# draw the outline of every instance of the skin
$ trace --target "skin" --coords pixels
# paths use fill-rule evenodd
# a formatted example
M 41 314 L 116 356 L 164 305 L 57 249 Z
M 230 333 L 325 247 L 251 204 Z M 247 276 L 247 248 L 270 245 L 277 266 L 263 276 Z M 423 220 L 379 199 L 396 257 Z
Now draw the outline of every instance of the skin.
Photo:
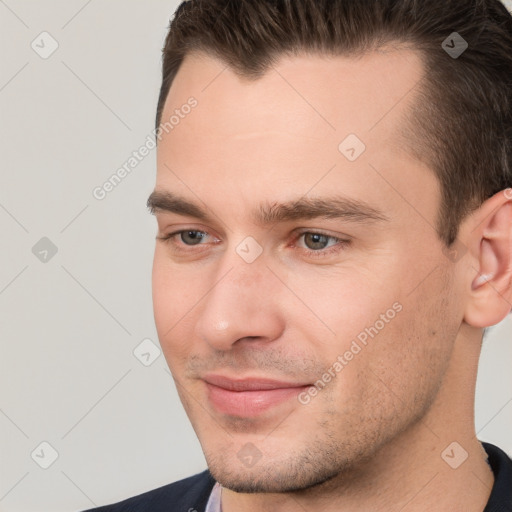
M 415 95 L 406 93 L 422 78 L 422 62 L 413 50 L 397 49 L 369 54 L 361 59 L 312 55 L 282 59 L 258 81 L 242 80 L 219 60 L 200 54 L 188 55 L 173 83 L 164 110 L 164 120 L 194 95 L 199 105 L 159 142 L 156 191 L 172 191 L 208 210 L 209 221 L 156 209 L 158 231 L 153 270 L 153 303 L 159 339 L 180 396 L 214 477 L 221 483 L 223 512 L 278 511 L 425 511 L 483 511 L 493 484 L 493 476 L 474 430 L 474 389 L 483 328 L 500 322 L 511 309 L 512 196 L 500 191 L 464 220 L 459 237 L 465 251 L 461 259 L 449 259 L 434 229 L 440 198 L 439 184 L 428 166 L 410 157 L 397 134 L 401 119 Z M 398 301 L 402 309 L 307 405 L 293 399 L 251 418 L 221 414 L 209 400 L 203 377 L 208 371 L 234 378 L 261 377 L 313 384 L 351 345 L 352 341 Z M 302 197 L 329 197 L 335 192 L 378 208 L 389 220 L 370 223 L 326 218 L 295 220 L 260 226 L 249 214 L 262 203 L 278 203 Z M 352 132 L 364 142 L 367 150 L 352 163 L 341 154 L 337 146 Z M 235 249 L 249 235 L 259 243 L 264 253 L 248 264 Z M 455 440 L 469 455 L 455 470 L 440 455 Z M 160 238 L 179 230 L 195 230 L 206 233 L 198 246 L 178 236 L 166 241 Z M 250 468 L 236 454 L 249 442 L 262 457 Z M 307 239 L 299 230 L 351 240 L 342 247 L 333 239 Z M 306 251 L 327 252 L 335 246 L 340 250 L 315 258 Z M 477 281 L 482 273 L 491 276 L 486 283 Z

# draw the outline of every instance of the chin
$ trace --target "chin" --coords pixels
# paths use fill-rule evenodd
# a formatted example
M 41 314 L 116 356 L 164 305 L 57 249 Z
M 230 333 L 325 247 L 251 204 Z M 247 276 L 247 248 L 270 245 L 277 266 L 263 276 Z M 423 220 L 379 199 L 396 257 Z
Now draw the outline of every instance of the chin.
M 320 463 L 316 461 L 304 461 L 297 458 L 279 462 L 271 461 L 266 463 L 258 462 L 255 467 L 241 470 L 239 461 L 231 464 L 224 462 L 222 464 L 208 463 L 209 470 L 215 479 L 224 487 L 238 493 L 295 493 L 320 486 L 340 475 L 340 468 L 334 467 L 327 461 Z

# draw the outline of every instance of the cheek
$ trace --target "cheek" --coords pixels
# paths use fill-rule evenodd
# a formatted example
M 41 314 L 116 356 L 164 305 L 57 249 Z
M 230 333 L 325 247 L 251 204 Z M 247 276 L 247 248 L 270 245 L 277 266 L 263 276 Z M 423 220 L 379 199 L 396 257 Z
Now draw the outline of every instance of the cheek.
M 164 340 L 164 333 L 173 326 L 172 318 L 176 313 L 174 296 L 177 290 L 165 261 L 157 247 L 155 251 L 152 274 L 152 293 L 154 317 L 161 344 Z
M 415 301 L 404 300 L 403 309 L 396 319 L 386 328 L 387 330 L 374 346 L 374 350 L 368 363 L 370 372 L 383 397 L 387 396 L 386 400 L 400 410 L 407 406 L 411 411 L 418 412 L 429 406 L 435 398 L 449 364 L 453 343 L 451 334 L 439 329 L 441 325 L 450 326 L 449 306 L 442 298 L 442 292 L 436 295 L 417 297 Z
M 326 272 L 297 272 L 290 286 L 298 297 L 302 299 L 307 308 L 298 302 L 294 314 L 295 321 L 300 325 L 307 325 L 321 329 L 313 339 L 338 351 L 335 356 L 350 347 L 352 341 L 358 339 L 365 341 L 372 340 L 372 336 L 388 330 L 388 326 L 400 315 L 393 306 L 400 297 L 399 279 L 393 277 L 397 270 L 388 266 L 381 265 L 378 269 L 375 264 L 371 270 L 359 264 L 349 262 L 341 269 L 326 269 Z M 315 313 L 314 323 L 305 323 L 304 318 L 311 311 Z M 385 317 L 383 322 L 381 315 Z
M 388 285 L 388 289 L 381 288 L 377 294 L 375 287 L 369 288 L 372 294 L 369 298 L 363 286 L 352 286 L 337 294 L 329 294 L 325 311 L 338 310 L 332 313 L 331 321 L 337 336 L 318 346 L 317 353 L 328 367 L 332 367 L 340 354 L 343 358 L 341 365 L 337 365 L 335 383 L 325 395 L 326 399 L 354 410 L 381 411 L 385 415 L 406 409 L 417 412 L 428 405 L 434 398 L 449 364 L 457 324 L 450 299 L 448 280 L 434 276 L 430 286 L 414 294 L 402 293 Z
M 172 262 L 164 248 L 157 247 L 154 255 L 152 275 L 152 288 L 153 302 L 156 319 L 160 324 L 166 323 L 168 329 L 189 311 L 192 311 L 194 305 L 201 297 L 202 284 L 201 270 L 191 265 L 180 265 Z
M 191 275 L 184 269 L 171 264 L 163 252 L 157 248 L 154 258 L 152 276 L 152 297 L 155 323 L 160 342 L 166 358 L 171 367 L 171 360 L 175 362 L 185 358 L 190 346 L 190 333 L 186 330 L 192 328 L 193 324 L 194 307 L 204 294 L 200 289 L 201 285 L 201 280 Z

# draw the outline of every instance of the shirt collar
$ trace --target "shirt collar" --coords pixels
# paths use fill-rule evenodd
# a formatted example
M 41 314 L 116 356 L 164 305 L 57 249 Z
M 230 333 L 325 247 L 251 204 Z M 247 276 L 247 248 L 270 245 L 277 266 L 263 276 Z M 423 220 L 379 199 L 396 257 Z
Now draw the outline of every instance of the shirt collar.
M 213 488 L 206 506 L 205 512 L 222 512 L 221 503 L 221 486 L 217 481 Z

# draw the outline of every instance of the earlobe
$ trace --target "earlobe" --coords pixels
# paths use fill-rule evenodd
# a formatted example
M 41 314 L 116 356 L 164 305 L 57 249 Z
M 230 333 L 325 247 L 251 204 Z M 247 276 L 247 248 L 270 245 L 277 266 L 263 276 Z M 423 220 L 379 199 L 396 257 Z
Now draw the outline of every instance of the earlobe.
M 472 247 L 473 262 L 469 270 L 470 285 L 468 300 L 466 304 L 464 319 L 468 324 L 478 328 L 485 328 L 496 324 L 505 318 L 512 308 L 512 201 L 504 192 L 500 192 L 482 204 L 472 217 L 475 225 L 469 236 L 468 245 Z

